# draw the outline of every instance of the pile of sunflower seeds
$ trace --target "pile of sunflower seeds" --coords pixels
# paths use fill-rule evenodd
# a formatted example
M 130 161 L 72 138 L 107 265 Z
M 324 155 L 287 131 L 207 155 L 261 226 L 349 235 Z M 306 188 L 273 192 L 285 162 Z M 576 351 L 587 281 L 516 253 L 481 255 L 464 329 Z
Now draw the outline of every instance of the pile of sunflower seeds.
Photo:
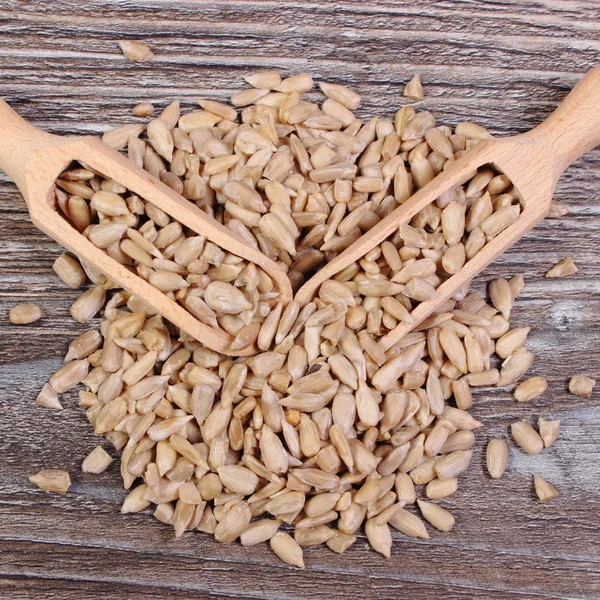
M 252 545 L 267 541 L 282 560 L 303 567 L 302 547 L 324 543 L 338 553 L 348 549 L 362 525 L 372 548 L 389 557 L 392 542 L 390 526 L 408 536 L 428 538 L 428 529 L 412 507 L 435 529 L 450 531 L 455 517 L 435 502 L 456 492 L 460 475 L 469 467 L 478 421 L 469 414 L 472 386 L 513 385 L 524 375 L 534 358 L 524 346 L 529 328 L 510 329 L 510 312 L 523 284 L 522 276 L 492 281 L 490 301 L 464 288 L 414 331 L 385 351 L 377 340 L 401 321 L 410 322 L 410 311 L 520 214 L 519 197 L 505 176 L 486 166 L 422 211 L 367 256 L 323 284 L 308 305 L 278 303 L 262 271 L 187 230 L 159 209 L 83 165 L 74 165 L 57 181 L 56 204 L 62 214 L 94 243 L 187 308 L 200 319 L 237 337 L 244 328 L 253 327 L 242 343 L 256 345 L 260 352 L 248 358 L 230 358 L 205 348 L 90 267 L 65 254 L 56 261 L 55 270 L 69 286 L 80 286 L 87 277 L 95 284 L 73 304 L 72 315 L 84 323 L 106 305 L 100 331 L 88 330 L 70 344 L 65 364 L 42 390 L 38 403 L 59 408 L 58 395 L 82 383 L 79 400 L 97 434 L 105 436 L 121 454 L 121 475 L 128 494 L 121 511 L 128 514 L 154 506 L 155 518 L 174 527 L 176 537 L 191 529 L 213 534 L 217 540 Z M 212 101 L 200 101 L 203 110 L 182 114 L 176 101 L 145 126 L 127 124 L 105 134 L 104 141 L 127 152 L 133 160 L 276 261 L 286 270 L 295 287 L 389 213 L 488 133 L 472 123 L 436 127 L 433 115 L 406 107 L 399 110 L 394 122 L 376 118 L 364 123 L 353 116 L 361 98 L 341 85 L 319 84 L 327 98 L 320 107 L 299 97 L 314 86 L 308 74 L 281 79 L 277 73 L 261 72 L 245 78 L 253 87 L 232 95 L 232 105 L 243 108 L 239 124 L 234 108 Z M 505 448 L 495 444 L 487 455 L 491 475 L 498 478 L 506 468 Z M 86 461 L 87 472 L 100 472 L 111 462 L 97 449 Z M 69 480 L 52 473 L 50 488 L 67 490 Z M 495 353 L 504 360 L 498 370 L 491 359 Z

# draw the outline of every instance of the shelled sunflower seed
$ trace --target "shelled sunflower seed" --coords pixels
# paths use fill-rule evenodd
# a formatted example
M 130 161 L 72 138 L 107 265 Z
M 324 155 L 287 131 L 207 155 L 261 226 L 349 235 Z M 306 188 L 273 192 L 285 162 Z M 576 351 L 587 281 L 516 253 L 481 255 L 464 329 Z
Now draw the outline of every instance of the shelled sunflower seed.
M 43 312 L 39 305 L 28 303 L 26 304 L 19 304 L 13 307 L 9 311 L 9 321 L 14 324 L 29 324 L 42 318 Z
M 518 198 L 505 176 L 487 166 L 427 208 L 367 256 L 321 285 L 312 303 L 266 306 L 270 291 L 257 270 L 187 231 L 160 210 L 85 167 L 71 167 L 57 183 L 57 206 L 90 239 L 187 307 L 189 299 L 208 324 L 236 333 L 249 326 L 261 352 L 245 359 L 226 357 L 208 349 L 149 310 L 145 304 L 82 264 L 95 286 L 72 312 L 82 322 L 107 302 L 98 336 L 87 331 L 70 346 L 66 364 L 49 383 L 59 394 L 81 382 L 80 402 L 96 433 L 105 435 L 121 453 L 120 470 L 128 494 L 121 512 L 137 512 L 155 504 L 155 518 L 174 527 L 176 537 L 191 529 L 211 533 L 224 544 L 240 539 L 245 546 L 268 541 L 276 554 L 291 565 L 303 566 L 302 547 L 322 543 L 339 553 L 353 544 L 362 525 L 376 551 L 390 555 L 390 527 L 408 536 L 429 538 L 424 522 L 413 512 L 418 490 L 433 502 L 456 492 L 460 475 L 468 469 L 479 421 L 470 414 L 472 386 L 515 383 L 531 365 L 532 355 L 523 347 L 528 331 L 510 329 L 510 311 L 524 281 L 518 277 L 490 285 L 491 305 L 480 294 L 464 289 L 414 331 L 384 352 L 377 339 L 402 321 L 411 321 L 410 311 L 520 213 Z M 180 115 L 178 104 L 170 104 L 149 128 L 147 143 L 138 127 L 109 134 L 113 146 L 126 148 L 134 160 L 278 262 L 296 283 L 339 253 L 469 147 L 488 134 L 472 123 L 436 128 L 432 115 L 401 108 L 394 122 L 376 118 L 363 124 L 351 115 L 361 98 L 337 83 L 320 85 L 328 99 L 320 107 L 299 97 L 314 84 L 306 74 L 283 79 L 269 72 L 246 78 L 255 87 L 233 96 L 232 104 L 245 107 L 238 125 L 234 108 L 212 101 L 201 101 L 202 110 Z M 450 530 L 454 517 L 431 501 L 419 505 L 424 518 L 440 530 Z M 498 350 L 505 362 L 499 372 L 490 358 Z M 294 528 L 290 536 L 279 528 Z
M 542 478 L 536 475 L 534 477 L 534 488 L 537 496 L 542 502 L 558 497 L 559 493 L 554 485 L 546 481 Z
M 595 380 L 589 377 L 582 375 L 574 375 L 570 380 L 568 386 L 570 392 L 574 395 L 581 397 L 589 398 L 592 394 L 594 388 L 596 384 Z

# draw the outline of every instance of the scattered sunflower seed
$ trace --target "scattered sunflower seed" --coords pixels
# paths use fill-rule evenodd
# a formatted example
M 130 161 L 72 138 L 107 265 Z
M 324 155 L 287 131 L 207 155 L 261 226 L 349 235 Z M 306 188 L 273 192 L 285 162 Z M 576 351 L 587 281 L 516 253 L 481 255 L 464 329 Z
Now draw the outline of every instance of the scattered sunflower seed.
M 536 475 L 534 477 L 534 483 L 535 491 L 538 497 L 542 501 L 546 501 L 555 498 L 559 495 L 557 490 L 555 486 Z

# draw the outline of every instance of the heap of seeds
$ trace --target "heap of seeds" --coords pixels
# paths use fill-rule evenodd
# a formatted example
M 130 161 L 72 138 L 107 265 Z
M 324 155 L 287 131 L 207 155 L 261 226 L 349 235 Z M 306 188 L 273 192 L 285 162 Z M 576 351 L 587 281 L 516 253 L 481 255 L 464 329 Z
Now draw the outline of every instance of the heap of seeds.
M 469 413 L 472 386 L 510 385 L 519 380 L 533 363 L 533 354 L 524 347 L 528 328 L 510 330 L 510 311 L 523 285 L 522 277 L 495 280 L 490 287 L 491 302 L 464 288 L 415 331 L 384 352 L 377 338 L 401 321 L 410 321 L 410 311 L 520 214 L 519 199 L 506 177 L 487 166 L 418 214 L 379 247 L 320 287 L 312 303 L 271 306 L 269 281 L 253 266 L 188 231 L 154 206 L 83 165 L 70 167 L 57 183 L 57 206 L 65 217 L 99 247 L 181 303 L 203 321 L 237 336 L 246 327 L 262 353 L 239 359 L 219 355 L 177 329 L 85 264 L 83 268 L 96 286 L 82 294 L 71 310 L 80 323 L 97 314 L 111 292 L 99 331 L 88 330 L 70 344 L 65 366 L 52 376 L 39 403 L 60 407 L 56 395 L 84 383 L 78 399 L 95 430 L 121 451 L 121 474 L 128 494 L 121 512 L 138 512 L 153 504 L 156 518 L 173 526 L 178 537 L 188 530 L 208 531 L 219 541 L 252 545 L 270 540 L 271 549 L 286 562 L 303 567 L 302 547 L 325 543 L 337 553 L 348 549 L 361 525 L 374 549 L 389 557 L 392 540 L 390 526 L 408 536 L 428 538 L 428 530 L 412 508 L 418 493 L 435 502 L 457 491 L 458 478 L 469 466 L 477 421 Z M 328 99 L 320 107 L 299 97 L 314 84 L 307 74 L 281 80 L 277 73 L 263 72 L 246 78 L 253 88 L 234 94 L 232 104 L 245 107 L 238 124 L 234 108 L 211 101 L 200 101 L 203 110 L 182 114 L 174 102 L 146 127 L 128 124 L 105 135 L 105 139 L 161 180 L 279 263 L 296 286 L 325 262 L 330 260 L 488 133 L 471 123 L 436 128 L 432 114 L 402 107 L 393 122 L 375 118 L 364 124 L 352 115 L 361 99 L 342 85 L 320 84 Z M 418 500 L 419 512 L 432 527 L 448 532 L 455 518 L 438 504 Z M 72 257 L 63 256 L 54 267 L 68 285 L 79 285 L 83 272 Z M 100 472 L 110 463 L 99 449 L 86 459 L 85 471 Z M 500 477 L 507 463 L 503 447 L 488 457 L 493 477 Z M 498 370 L 490 360 L 495 351 L 504 361 Z M 545 425 L 545 438 L 557 437 Z M 293 537 L 279 529 L 293 527 Z

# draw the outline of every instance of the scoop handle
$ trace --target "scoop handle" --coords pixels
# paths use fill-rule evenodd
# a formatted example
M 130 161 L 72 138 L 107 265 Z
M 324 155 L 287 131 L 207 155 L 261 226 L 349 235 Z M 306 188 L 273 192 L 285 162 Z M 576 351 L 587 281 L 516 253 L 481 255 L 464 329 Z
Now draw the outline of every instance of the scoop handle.
M 531 143 L 547 154 L 554 164 L 555 181 L 569 165 L 587 151 L 600 144 L 600 65 L 590 70 L 576 85 L 554 112 L 544 121 L 528 133 L 514 137 Z
M 49 147 L 57 143 L 58 137 L 38 129 L 19 116 L 4 100 L 0 99 L 0 169 L 6 173 L 17 185 L 25 197 L 26 193 L 25 186 L 25 167 L 27 163 L 27 156 L 34 151 Z

